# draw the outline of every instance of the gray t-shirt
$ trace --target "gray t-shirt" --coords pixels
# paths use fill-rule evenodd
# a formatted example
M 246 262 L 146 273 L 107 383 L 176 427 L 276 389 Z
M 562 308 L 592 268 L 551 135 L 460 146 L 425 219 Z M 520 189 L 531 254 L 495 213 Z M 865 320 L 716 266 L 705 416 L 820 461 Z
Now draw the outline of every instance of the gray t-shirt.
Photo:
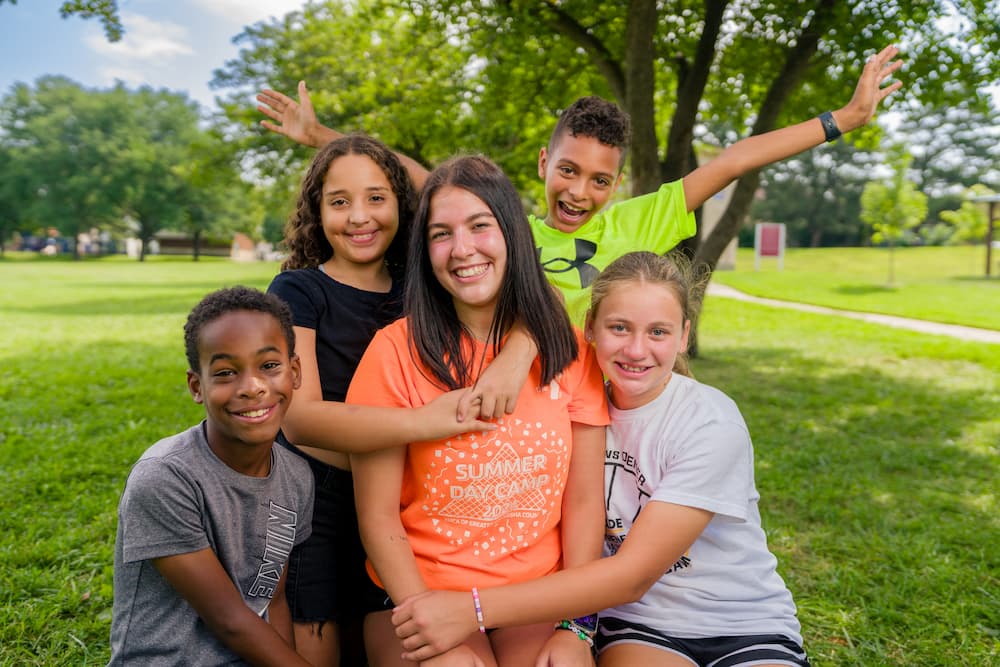
M 111 665 L 204 665 L 243 664 L 240 658 L 216 639 L 184 598 L 162 577 L 149 560 L 211 548 L 239 590 L 247 606 L 266 620 L 270 601 L 293 546 L 309 537 L 313 502 L 313 477 L 305 461 L 279 446 L 272 447 L 271 474 L 263 478 L 241 475 L 217 458 L 206 441 L 204 423 L 160 441 L 145 452 L 131 470 L 120 501 L 114 565 L 114 596 L 111 635 Z

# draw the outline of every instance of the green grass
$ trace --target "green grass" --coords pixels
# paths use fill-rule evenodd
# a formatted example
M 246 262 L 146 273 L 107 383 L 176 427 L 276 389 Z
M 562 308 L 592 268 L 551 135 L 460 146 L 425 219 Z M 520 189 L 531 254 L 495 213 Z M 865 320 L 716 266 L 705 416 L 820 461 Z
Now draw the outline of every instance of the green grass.
M 695 374 L 727 392 L 741 405 L 754 438 L 762 514 L 780 570 L 795 595 L 807 648 L 815 665 L 1000 665 L 1000 512 L 997 481 L 1000 477 L 1000 346 L 956 341 L 837 318 L 775 309 L 710 297 L 705 305 Z M 152 442 L 198 421 L 202 412 L 186 395 L 181 328 L 188 309 L 207 291 L 228 284 L 267 285 L 276 265 L 179 260 L 28 261 L 14 258 L 0 261 L 0 405 L 0 504 L 0 665 L 101 665 L 107 663 L 116 504 L 130 465 Z
M 753 249 L 738 250 L 735 271 L 717 271 L 713 280 L 756 296 L 795 301 L 836 308 L 888 314 L 990 329 L 1000 329 L 1000 249 L 995 251 L 992 278 L 985 278 L 985 248 L 971 246 L 899 248 L 895 250 L 895 282 L 887 286 L 888 250 L 883 248 L 828 248 L 787 250 L 782 271 L 777 271 L 777 262 L 773 259 L 761 260 L 761 270 L 755 272 Z

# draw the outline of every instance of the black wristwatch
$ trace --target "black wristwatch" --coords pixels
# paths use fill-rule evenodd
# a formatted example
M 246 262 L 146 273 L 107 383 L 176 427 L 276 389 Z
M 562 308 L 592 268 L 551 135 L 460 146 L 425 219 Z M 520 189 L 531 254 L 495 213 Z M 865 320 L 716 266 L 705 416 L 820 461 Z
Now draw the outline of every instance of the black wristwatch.
M 841 136 L 841 132 L 831 112 L 827 111 L 818 116 L 823 128 L 826 142 L 830 142 Z

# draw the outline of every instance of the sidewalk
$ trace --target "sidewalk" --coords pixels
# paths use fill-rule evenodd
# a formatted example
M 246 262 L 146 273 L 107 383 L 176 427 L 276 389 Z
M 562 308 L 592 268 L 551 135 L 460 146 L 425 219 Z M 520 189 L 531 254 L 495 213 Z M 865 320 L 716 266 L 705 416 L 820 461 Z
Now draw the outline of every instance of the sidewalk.
M 951 336 L 962 340 L 1000 344 L 1000 331 L 905 318 L 896 316 L 841 310 L 825 307 L 753 296 L 719 283 L 711 282 L 706 294 L 721 297 L 745 301 L 753 303 L 820 314 L 840 316 L 902 329 L 937 335 Z

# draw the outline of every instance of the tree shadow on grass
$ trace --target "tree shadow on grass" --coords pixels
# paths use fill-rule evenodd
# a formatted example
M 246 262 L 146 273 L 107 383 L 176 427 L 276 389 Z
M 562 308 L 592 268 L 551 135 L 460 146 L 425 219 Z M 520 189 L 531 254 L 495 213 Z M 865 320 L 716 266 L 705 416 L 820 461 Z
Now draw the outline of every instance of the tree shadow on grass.
M 884 293 L 894 293 L 898 291 L 897 287 L 885 285 L 858 284 L 856 285 L 839 285 L 831 291 L 841 294 L 851 296 L 863 296 L 871 294 Z
M 834 366 L 790 348 L 724 348 L 705 351 L 694 367 L 699 379 L 727 391 L 743 410 L 754 441 L 762 513 L 785 576 L 800 602 L 807 643 L 836 664 L 887 664 L 894 651 L 902 651 L 906 664 L 933 664 L 949 641 L 959 642 L 971 665 L 988 656 L 1000 621 L 996 607 L 980 591 L 995 588 L 1000 561 L 995 545 L 1000 543 L 996 485 L 1000 470 L 997 447 L 997 399 L 982 387 L 947 376 L 947 362 L 925 359 L 892 360 L 889 373 L 875 363 Z M 928 663 L 913 657 L 927 654 Z

